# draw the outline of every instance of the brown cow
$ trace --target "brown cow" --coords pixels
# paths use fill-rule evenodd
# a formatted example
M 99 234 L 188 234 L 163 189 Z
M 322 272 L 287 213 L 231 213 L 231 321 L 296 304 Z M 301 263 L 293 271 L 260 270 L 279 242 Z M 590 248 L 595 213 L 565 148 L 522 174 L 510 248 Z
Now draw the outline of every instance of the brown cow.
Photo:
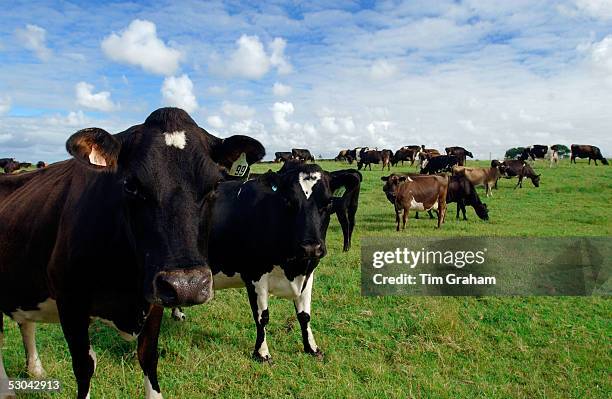
M 392 150 L 387 149 L 383 149 L 381 152 L 382 169 L 383 171 L 386 166 L 390 172 L 390 170 L 391 162 L 393 157 L 393 153 Z
M 394 194 L 395 200 L 394 204 L 396 216 L 396 231 L 400 231 L 400 213 L 403 209 L 402 222 L 402 229 L 405 229 L 406 222 L 408 217 L 409 210 L 423 211 L 438 210 L 438 222 L 437 226 L 439 229 L 444 221 L 446 213 L 446 201 L 448 186 L 448 178 L 441 176 L 432 175 L 415 177 L 392 175 L 387 177 L 380 177 L 386 183 L 383 189 L 388 197 Z
M 495 167 L 486 168 L 482 167 L 475 167 L 455 166 L 453 169 L 453 175 L 464 176 L 475 186 L 483 186 L 486 190 L 486 197 L 492 196 L 492 188 L 496 183 L 499 178 L 501 178 L 501 174 L 499 168 Z
M 590 145 L 585 145 L 571 144 L 571 154 L 570 163 L 576 163 L 576 158 L 588 158 L 589 166 L 592 159 L 594 162 L 597 167 L 597 160 L 600 160 L 604 165 L 608 165 L 607 159 L 603 157 L 601 151 L 598 147 Z

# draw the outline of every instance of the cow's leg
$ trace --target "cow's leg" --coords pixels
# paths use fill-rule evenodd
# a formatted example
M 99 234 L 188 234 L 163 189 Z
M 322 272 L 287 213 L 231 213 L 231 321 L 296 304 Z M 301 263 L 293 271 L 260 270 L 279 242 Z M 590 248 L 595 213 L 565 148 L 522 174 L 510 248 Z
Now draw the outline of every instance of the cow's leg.
M 296 316 L 299 322 L 301 330 L 304 350 L 307 353 L 317 357 L 319 359 L 323 359 L 323 354 L 317 345 L 310 327 L 311 313 L 311 304 L 312 290 L 314 275 L 312 272 L 300 296 L 294 299 L 294 304 L 296 312 Z
M 31 377 L 40 379 L 45 377 L 46 373 L 43 367 L 37 351 L 35 338 L 36 324 L 33 322 L 26 321 L 18 324 L 19 326 L 26 355 L 26 363 L 28 372 Z
M 403 212 L 402 221 L 402 230 L 406 229 L 405 228 L 408 216 L 409 209 L 407 208 L 405 208 Z
M 8 376 L 3 365 L 2 350 L 4 342 L 3 318 L 2 311 L 0 314 L 0 383 L 8 380 Z M 13 391 L 4 392 L 0 390 L 0 399 L 12 399 L 16 397 Z M 1 384 L 0 387 L 1 389 Z
M 172 312 L 171 315 L 174 320 L 179 321 L 183 321 L 186 319 L 186 315 L 183 313 L 181 308 L 179 307 L 175 307 L 177 308 L 172 308 Z
M 87 311 L 79 306 L 80 305 L 78 299 L 67 299 L 63 300 L 58 298 L 57 304 L 62 328 L 72 359 L 72 365 L 77 384 L 77 399 L 89 399 L 90 382 L 96 367 L 96 357 L 90 345 L 88 330 L 90 319 Z
M 594 159 L 594 163 L 596 167 L 597 165 L 597 159 Z
M 145 395 L 145 399 L 161 399 L 162 395 L 159 385 L 157 373 L 158 353 L 158 339 L 163 317 L 163 308 L 159 306 L 152 306 L 151 310 L 148 316 L 144 326 L 138 338 L 138 348 L 137 350 L 139 362 L 144 375 Z
M 429 210 L 428 212 L 427 210 L 430 219 L 434 219 L 434 218 L 433 214 L 431 210 Z
M 357 206 L 349 206 L 347 213 L 349 225 L 348 242 L 348 246 L 347 251 L 349 250 L 351 246 L 352 236 L 355 225 L 355 217 L 357 210 Z
M 262 362 L 270 362 L 271 358 L 266 340 L 266 333 L 265 328 L 269 321 L 268 300 L 268 286 L 266 278 L 262 277 L 258 282 L 247 282 L 246 284 L 248 296 L 257 330 L 257 334 L 255 348 L 253 352 L 253 358 Z
M 396 231 L 398 231 L 399 233 L 400 227 L 400 214 L 401 210 L 396 204 L 395 208 L 396 218 Z
M 337 211 L 337 217 L 342 229 L 343 237 L 343 251 L 345 252 L 349 250 L 350 246 L 350 241 L 349 222 L 346 209 L 342 208 Z

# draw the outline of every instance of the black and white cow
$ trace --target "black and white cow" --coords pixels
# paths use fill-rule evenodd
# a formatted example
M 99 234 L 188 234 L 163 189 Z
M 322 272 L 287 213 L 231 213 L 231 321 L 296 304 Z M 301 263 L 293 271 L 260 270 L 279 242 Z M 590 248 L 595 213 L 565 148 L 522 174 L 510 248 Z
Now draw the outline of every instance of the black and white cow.
M 152 113 L 144 122 L 114 136 L 99 128 L 81 129 L 68 139 L 66 146 L 73 159 L 25 174 L 0 176 L 0 342 L 2 338 L 2 313 L 19 323 L 26 351 L 28 372 L 36 378 L 45 375 L 35 346 L 34 331 L 36 322 L 60 322 L 67 342 L 77 383 L 77 398 L 89 397 L 90 381 L 96 367 L 96 357 L 90 345 L 88 328 L 92 319 L 101 319 L 118 329 L 123 337 L 138 339 L 138 358 L 144 373 L 146 398 L 161 398 L 157 375 L 157 343 L 162 307 L 188 306 L 207 302 L 212 296 L 212 273 L 206 261 L 207 218 L 205 203 L 208 194 L 224 177 L 244 175 L 250 164 L 262 158 L 266 152 L 258 141 L 244 136 L 233 136 L 224 140 L 211 135 L 197 125 L 185 111 L 175 108 L 162 108 Z M 7 377 L 4 368 L 0 366 L 0 380 Z
M 437 174 L 443 172 L 448 172 L 452 170 L 452 167 L 458 164 L 458 158 L 453 155 L 440 155 L 429 159 L 424 162 L 424 165 L 420 172 L 422 174 Z
M 292 149 L 291 154 L 292 152 L 292 157 L 297 160 L 307 161 L 311 161 L 314 162 L 315 160 L 314 156 L 311 153 L 308 149 Z

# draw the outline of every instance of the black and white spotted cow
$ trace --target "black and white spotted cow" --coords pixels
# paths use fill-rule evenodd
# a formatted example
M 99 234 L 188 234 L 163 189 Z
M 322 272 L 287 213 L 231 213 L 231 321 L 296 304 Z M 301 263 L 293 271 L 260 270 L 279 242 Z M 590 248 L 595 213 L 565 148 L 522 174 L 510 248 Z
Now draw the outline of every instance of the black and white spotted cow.
M 209 261 L 213 274 L 213 286 L 215 290 L 246 287 L 257 331 L 257 336 L 253 356 L 260 361 L 267 361 L 271 359 L 267 344 L 265 328 L 269 321 L 268 298 L 273 295 L 293 300 L 297 317 L 300 324 L 305 352 L 321 358 L 323 354 L 316 343 L 310 327 L 312 294 L 314 271 L 320 260 L 327 252 L 325 240 L 331 214 L 336 212 L 345 233 L 345 249 L 348 250 L 357 206 L 361 175 L 357 170 L 345 170 L 328 173 L 315 164 L 287 162 L 278 173 L 270 171 L 246 182 L 225 182 L 220 184 L 212 196 L 211 225 L 209 243 Z M 185 319 L 180 309 L 173 309 L 174 319 Z

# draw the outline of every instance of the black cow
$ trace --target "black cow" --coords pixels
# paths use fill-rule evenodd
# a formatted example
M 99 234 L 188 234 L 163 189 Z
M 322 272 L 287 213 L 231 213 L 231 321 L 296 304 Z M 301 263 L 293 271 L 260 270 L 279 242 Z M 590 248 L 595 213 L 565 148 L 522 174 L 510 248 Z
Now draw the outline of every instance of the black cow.
M 463 216 L 463 220 L 467 220 L 466 213 L 466 205 L 472 206 L 480 219 L 485 220 L 489 220 L 487 205 L 481 201 L 477 192 L 473 184 L 464 176 L 450 176 L 447 194 L 447 203 L 457 202 L 456 219 L 459 219 L 459 211 L 461 210 Z
M 473 154 L 469 151 L 462 147 L 458 146 L 453 146 L 451 147 L 447 147 L 446 146 L 445 151 L 447 155 L 455 155 L 458 159 L 458 165 L 460 166 L 464 166 L 466 162 L 466 157 L 468 157 L 473 158 Z
M 345 234 L 345 250 L 350 246 L 350 234 L 354 226 L 354 218 L 357 206 L 361 176 L 355 169 L 327 173 L 317 165 L 292 162 L 286 162 L 278 173 L 270 171 L 246 182 L 222 182 L 212 195 L 211 225 L 209 248 L 209 259 L 213 274 L 215 289 L 246 287 L 257 331 L 257 337 L 253 357 L 261 361 L 267 361 L 271 359 L 266 340 L 265 328 L 269 320 L 268 299 L 269 294 L 292 299 L 301 328 L 305 352 L 321 358 L 322 353 L 316 344 L 310 327 L 313 272 L 320 260 L 327 252 L 325 240 L 331 214 L 336 212 L 344 232 L 348 232 L 348 246 Z M 172 313 L 175 318 L 182 318 L 181 310 L 177 309 Z M 333 197 L 339 190 L 343 190 L 340 197 Z M 240 246 L 240 251 L 235 250 L 238 242 Z
M 571 144 L 571 155 L 570 162 L 576 163 L 576 158 L 588 158 L 589 166 L 592 159 L 594 162 L 597 167 L 597 160 L 599 160 L 605 165 L 609 164 L 607 159 L 603 157 L 601 151 L 598 147 L 590 145 L 585 145 Z
M 535 173 L 529 164 L 522 160 L 505 160 L 502 164 L 500 170 L 505 176 L 505 178 L 509 178 L 518 177 L 518 182 L 514 189 L 518 187 L 522 188 L 522 182 L 525 177 L 529 178 L 532 182 L 535 187 L 539 187 L 540 181 L 540 175 Z
M 422 174 L 434 174 L 451 171 L 452 167 L 458 164 L 458 158 L 453 155 L 441 155 L 425 160 L 424 165 L 420 172 Z
M 366 166 L 368 166 L 371 171 L 371 164 L 379 164 L 382 159 L 382 155 L 381 151 L 375 150 L 370 150 L 364 149 L 360 151 L 360 155 L 357 161 L 358 163 L 358 170 L 365 169 Z
M 46 162 L 42 161 L 38 161 L 40 162 L 37 162 L 36 167 L 38 169 L 44 168 L 48 166 Z
M 0 338 L 3 312 L 19 323 L 27 354 L 29 373 L 36 377 L 44 375 L 34 342 L 35 322 L 60 322 L 71 354 L 79 399 L 88 397 L 96 360 L 90 345 L 88 327 L 92 318 L 101 318 L 117 328 L 124 337 L 138 338 L 138 359 L 145 375 L 146 397 L 161 397 L 157 376 L 157 342 L 162 306 L 196 305 L 211 299 L 212 275 L 207 262 L 207 195 L 223 177 L 244 175 L 250 164 L 262 158 L 265 152 L 260 143 L 246 136 L 233 136 L 224 140 L 213 136 L 197 125 L 185 111 L 175 108 L 162 108 L 152 113 L 144 122 L 114 136 L 99 128 L 81 129 L 68 139 L 66 146 L 73 159 L 25 174 L 0 176 Z
M 530 158 L 534 161 L 537 159 L 544 159 L 544 158 L 548 151 L 548 146 L 544 145 L 534 145 L 532 146 L 524 147 L 519 159 L 524 161 Z
M 6 174 L 10 174 L 20 169 L 20 163 L 11 158 L 7 158 L 2 160 L 1 166 Z
M 410 166 L 413 166 L 416 159 L 416 156 L 418 152 L 420 147 L 416 146 L 418 149 L 412 149 L 403 147 L 396 151 L 394 155 L 391 160 L 391 166 L 395 166 L 401 161 L 403 167 L 404 161 L 411 161 Z
M 382 169 L 384 170 L 385 166 L 390 170 L 390 168 L 394 154 L 393 154 L 392 150 L 387 149 L 383 149 L 381 152 Z
M 294 159 L 305 161 L 311 161 L 315 161 L 314 155 L 313 157 L 308 149 L 292 149 L 291 153 Z
M 291 152 L 275 152 L 275 158 L 274 162 L 285 162 L 289 160 L 293 157 Z

